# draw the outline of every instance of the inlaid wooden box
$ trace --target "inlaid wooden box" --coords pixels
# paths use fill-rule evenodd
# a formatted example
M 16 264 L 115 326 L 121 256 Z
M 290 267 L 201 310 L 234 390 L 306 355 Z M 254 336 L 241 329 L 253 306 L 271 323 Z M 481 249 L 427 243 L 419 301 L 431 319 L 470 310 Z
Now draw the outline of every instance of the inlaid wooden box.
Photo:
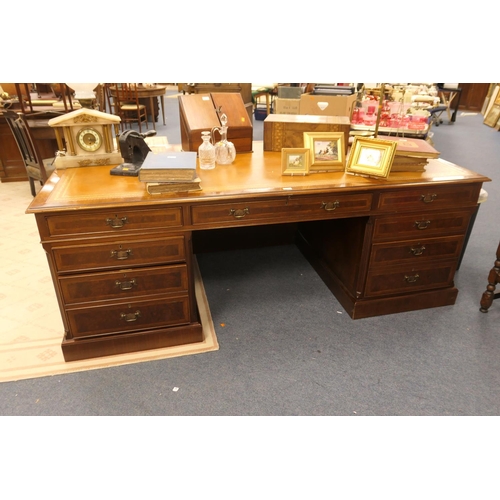
M 280 152 L 282 148 L 300 148 L 304 147 L 303 132 L 344 132 L 345 150 L 347 152 L 350 127 L 350 121 L 348 117 L 340 116 L 293 115 L 285 114 L 271 114 L 264 120 L 264 151 L 273 151 Z
M 202 142 L 201 131 L 210 131 L 215 127 L 221 127 L 219 116 L 225 113 L 228 120 L 227 124 L 228 130 L 227 139 L 234 144 L 237 153 L 252 152 L 253 126 L 240 93 L 233 93 L 221 92 L 206 94 L 192 94 L 179 96 L 179 106 L 182 150 L 187 151 L 197 151 Z M 220 135 L 216 133 L 216 141 L 220 139 Z

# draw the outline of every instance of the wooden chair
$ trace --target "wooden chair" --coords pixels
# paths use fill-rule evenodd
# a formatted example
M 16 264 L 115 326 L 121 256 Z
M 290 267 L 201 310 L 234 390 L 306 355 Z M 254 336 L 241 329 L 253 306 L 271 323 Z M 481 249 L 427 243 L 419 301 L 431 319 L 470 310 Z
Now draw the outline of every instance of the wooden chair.
M 55 169 L 54 164 L 54 158 L 42 159 L 40 155 L 38 147 L 31 134 L 28 122 L 23 114 L 9 110 L 5 110 L 3 114 L 12 132 L 18 147 L 25 166 L 29 181 L 32 195 L 36 196 L 35 180 L 40 182 L 42 186 Z
M 137 84 L 133 83 L 115 83 L 113 86 L 114 112 L 121 118 L 122 131 L 127 127 L 125 125 L 138 122 L 139 132 L 141 132 L 141 125 L 144 121 L 146 124 L 146 129 L 148 129 L 147 107 L 139 102 L 137 88 Z
M 480 305 L 480 311 L 486 314 L 492 304 L 493 300 L 500 298 L 500 292 L 495 293 L 496 286 L 500 283 L 500 242 L 496 252 L 496 259 L 493 267 L 490 271 L 488 275 L 488 282 L 487 287 L 481 298 Z

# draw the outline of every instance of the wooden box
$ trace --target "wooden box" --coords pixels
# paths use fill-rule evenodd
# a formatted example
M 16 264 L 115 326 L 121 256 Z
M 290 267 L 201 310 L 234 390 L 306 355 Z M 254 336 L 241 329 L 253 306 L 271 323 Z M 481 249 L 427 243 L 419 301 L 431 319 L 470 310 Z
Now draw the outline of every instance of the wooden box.
M 222 112 L 226 114 L 228 121 L 227 125 L 228 129 L 227 139 L 234 144 L 237 153 L 252 152 L 253 126 L 242 99 L 241 94 L 220 92 L 208 94 L 191 94 L 179 96 L 179 103 L 181 138 L 182 147 L 183 151 L 197 151 L 202 142 L 201 131 L 211 131 L 213 127 L 221 127 L 219 116 Z M 220 136 L 217 132 L 214 139 L 219 140 Z
M 348 117 L 342 116 L 297 115 L 281 114 L 271 114 L 264 120 L 264 151 L 273 151 L 280 152 L 282 148 L 300 148 L 304 147 L 303 132 L 344 132 L 345 150 L 347 152 L 349 139 L 350 125 L 350 121 Z

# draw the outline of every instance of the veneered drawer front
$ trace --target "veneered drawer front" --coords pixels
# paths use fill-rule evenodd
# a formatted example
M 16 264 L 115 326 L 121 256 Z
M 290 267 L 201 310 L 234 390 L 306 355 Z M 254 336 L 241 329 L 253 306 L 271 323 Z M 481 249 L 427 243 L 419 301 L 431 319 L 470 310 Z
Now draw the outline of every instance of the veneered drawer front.
M 379 296 L 396 294 L 450 286 L 453 282 L 453 279 L 456 268 L 456 261 L 448 261 L 437 265 L 434 263 L 427 263 L 419 265 L 414 265 L 398 266 L 391 269 L 383 269 L 371 271 L 368 274 L 365 290 L 365 297 Z
M 374 226 L 373 240 L 377 241 L 390 239 L 395 240 L 422 238 L 431 236 L 453 234 L 464 234 L 468 228 L 471 211 L 465 211 L 443 212 L 436 212 L 418 213 L 405 216 L 401 215 L 388 217 L 382 217 L 375 219 Z
M 74 338 L 115 333 L 119 333 L 185 324 L 189 323 L 189 299 L 187 295 L 178 297 L 164 297 L 155 299 L 91 307 L 67 309 L 67 314 L 70 326 L 70 330 Z
M 170 294 L 178 294 L 187 292 L 188 286 L 188 276 L 186 263 L 177 265 L 163 266 L 151 268 L 140 268 L 121 271 L 105 272 L 72 276 L 62 276 L 59 280 L 65 304 L 70 305 L 95 301 L 132 299 L 147 295 Z
M 58 273 L 106 269 L 127 268 L 131 267 L 184 261 L 186 257 L 184 238 L 183 236 L 129 240 L 81 245 L 53 246 L 52 250 Z
M 183 226 L 182 211 L 180 207 L 159 209 L 141 210 L 128 209 L 93 212 L 82 212 L 73 214 L 48 216 L 46 220 L 49 233 L 52 238 L 60 236 L 67 237 L 81 235 L 106 234 L 172 228 L 179 228 Z
M 409 210 L 425 210 L 430 209 L 453 208 L 457 208 L 477 205 L 481 186 L 479 185 L 455 184 L 457 185 L 446 187 L 426 187 L 390 192 L 385 192 L 380 194 L 378 208 L 381 210 L 388 210 L 397 212 Z
M 198 206 L 192 206 L 192 226 L 214 225 L 214 223 L 224 225 L 257 223 L 261 221 L 272 222 L 293 221 L 295 216 L 299 220 L 312 220 L 368 213 L 371 207 L 372 199 L 372 193 L 360 193 L 362 194 L 342 195 L 329 194 L 310 196 L 291 196 L 284 198 L 257 202 L 247 201 L 238 201 L 227 203 Z
M 410 240 L 382 243 L 377 243 L 372 246 L 370 265 L 370 269 L 376 266 L 390 265 L 405 262 L 418 264 L 428 261 L 434 261 L 438 259 L 458 259 L 462 246 L 463 236 L 459 235 L 441 238 L 434 238 Z

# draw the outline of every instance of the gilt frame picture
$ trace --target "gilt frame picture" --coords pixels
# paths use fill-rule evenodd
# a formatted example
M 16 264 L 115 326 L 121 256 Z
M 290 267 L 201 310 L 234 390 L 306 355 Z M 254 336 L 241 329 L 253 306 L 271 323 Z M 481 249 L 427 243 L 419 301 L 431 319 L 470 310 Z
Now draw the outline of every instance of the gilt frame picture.
M 308 175 L 310 167 L 310 152 L 308 148 L 282 148 L 281 156 L 282 168 L 282 175 Z
M 310 150 L 311 163 L 310 166 L 310 173 L 322 171 L 345 171 L 345 159 L 344 136 L 344 132 L 304 132 L 304 146 Z
M 350 152 L 346 168 L 346 172 L 356 174 L 378 177 L 387 178 L 390 172 L 394 158 L 397 146 L 397 142 L 370 138 L 365 138 L 355 137 Z

